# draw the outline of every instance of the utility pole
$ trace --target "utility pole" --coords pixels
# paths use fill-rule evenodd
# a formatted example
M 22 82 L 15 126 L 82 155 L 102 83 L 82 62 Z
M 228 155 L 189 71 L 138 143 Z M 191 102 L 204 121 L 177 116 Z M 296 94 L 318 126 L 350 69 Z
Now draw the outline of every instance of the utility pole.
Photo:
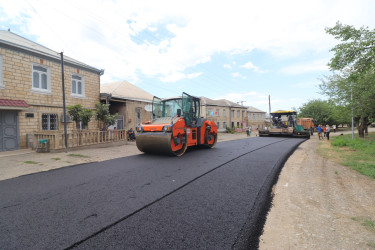
M 353 106 L 352 89 L 351 91 L 351 100 L 352 104 L 351 102 L 352 108 L 352 139 L 354 139 L 354 115 Z
M 269 98 L 269 117 L 271 123 L 271 108 L 270 95 L 269 96 L 268 100 Z
M 67 131 L 66 114 L 66 109 L 65 96 L 65 92 L 64 75 L 64 67 L 63 52 L 61 52 L 61 62 L 62 80 L 62 85 L 63 103 L 63 108 L 64 124 L 64 128 L 65 146 L 65 151 L 67 154 L 67 147 L 68 149 L 67 140 Z

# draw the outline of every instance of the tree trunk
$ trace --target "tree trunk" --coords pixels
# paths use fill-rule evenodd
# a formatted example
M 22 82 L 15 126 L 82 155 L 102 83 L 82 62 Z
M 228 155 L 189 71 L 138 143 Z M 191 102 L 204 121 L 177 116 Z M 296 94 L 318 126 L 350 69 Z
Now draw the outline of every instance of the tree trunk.
M 358 124 L 358 134 L 359 138 L 364 138 L 365 130 L 367 124 L 366 119 L 366 117 L 361 117 L 358 121 L 357 126 Z

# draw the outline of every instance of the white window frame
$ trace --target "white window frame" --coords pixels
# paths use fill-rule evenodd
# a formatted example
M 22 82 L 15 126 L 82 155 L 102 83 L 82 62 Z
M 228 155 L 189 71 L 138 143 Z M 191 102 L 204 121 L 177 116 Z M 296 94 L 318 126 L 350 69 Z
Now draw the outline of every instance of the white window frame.
M 71 77 L 71 96 L 74 97 L 82 98 L 85 97 L 85 79 L 83 75 L 77 74 L 72 74 Z M 81 85 L 81 93 L 77 93 L 78 91 L 78 83 L 79 79 L 73 79 L 74 77 L 78 77 L 82 79 L 80 79 Z M 75 94 L 73 91 L 73 81 L 76 81 L 75 90 Z
M 32 77 L 31 75 L 32 83 L 32 91 L 42 93 L 51 93 L 51 83 L 50 72 L 50 68 L 46 66 L 39 64 L 33 63 L 32 66 Z M 34 72 L 39 73 L 39 84 L 38 82 L 39 87 L 34 87 Z M 42 84 L 41 79 L 42 78 L 41 76 L 45 74 L 46 76 L 46 88 L 42 88 L 40 85 Z M 34 67 L 40 67 L 46 69 L 46 72 L 37 70 L 38 69 L 34 69 Z
M 4 88 L 5 86 L 4 87 L 3 72 L 3 57 L 4 56 L 0 55 L 0 89 Z
M 43 113 L 42 116 L 42 130 L 45 131 L 58 131 L 58 114 Z M 55 127 L 56 129 L 51 130 L 51 115 L 55 116 L 55 123 L 56 121 Z M 47 116 L 48 117 L 46 122 L 47 122 L 47 129 L 44 129 L 43 126 L 43 116 Z

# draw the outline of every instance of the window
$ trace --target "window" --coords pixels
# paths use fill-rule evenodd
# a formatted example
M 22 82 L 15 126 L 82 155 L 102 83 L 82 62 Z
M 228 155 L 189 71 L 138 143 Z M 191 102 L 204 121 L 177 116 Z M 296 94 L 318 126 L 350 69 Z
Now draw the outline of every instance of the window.
M 58 130 L 57 122 L 58 120 L 57 114 L 42 114 L 42 130 L 47 131 L 54 130 Z
M 218 129 L 220 128 L 220 122 L 216 122 L 218 123 L 216 124 Z
M 223 109 L 223 116 L 226 117 L 226 111 L 227 110 Z
M 141 124 L 141 108 L 136 108 L 136 125 L 137 125 Z
M 223 122 L 223 128 L 226 129 L 227 125 L 226 127 L 226 122 Z
M 237 123 L 237 127 L 240 127 L 240 125 L 238 121 Z
M 74 74 L 71 77 L 71 95 L 74 96 L 80 96 L 80 97 L 84 96 L 85 91 L 84 90 L 84 77 Z
M 88 123 L 83 123 L 81 120 L 80 122 L 76 122 L 76 129 L 81 130 L 88 129 Z
M 242 111 L 242 118 L 246 117 L 245 116 L 245 111 Z
M 220 116 L 220 110 L 218 109 L 216 109 L 216 116 Z
M 208 109 L 207 112 L 207 116 L 213 116 L 213 110 L 212 109 Z
M 32 88 L 34 90 L 44 92 L 50 92 L 50 79 L 49 68 L 43 66 L 37 65 L 33 65 Z
M 240 110 L 237 110 L 237 118 L 240 118 Z
M 234 110 L 231 110 L 231 117 L 234 118 Z
M 4 87 L 3 78 L 3 60 L 1 54 L 0 57 L 0 88 L 3 88 Z

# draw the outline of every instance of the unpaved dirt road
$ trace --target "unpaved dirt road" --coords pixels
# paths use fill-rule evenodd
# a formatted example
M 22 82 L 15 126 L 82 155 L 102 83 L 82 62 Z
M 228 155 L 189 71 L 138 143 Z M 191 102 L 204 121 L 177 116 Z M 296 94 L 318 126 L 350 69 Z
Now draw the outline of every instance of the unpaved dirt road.
M 295 152 L 288 160 L 284 167 L 274 188 L 274 195 L 273 205 L 268 215 L 263 234 L 260 239 L 260 249 L 375 249 L 375 227 L 371 222 L 375 222 L 375 181 L 348 168 L 337 164 L 316 154 L 318 143 L 329 143 L 325 141 L 318 142 L 316 134 L 311 139 L 300 145 Z

